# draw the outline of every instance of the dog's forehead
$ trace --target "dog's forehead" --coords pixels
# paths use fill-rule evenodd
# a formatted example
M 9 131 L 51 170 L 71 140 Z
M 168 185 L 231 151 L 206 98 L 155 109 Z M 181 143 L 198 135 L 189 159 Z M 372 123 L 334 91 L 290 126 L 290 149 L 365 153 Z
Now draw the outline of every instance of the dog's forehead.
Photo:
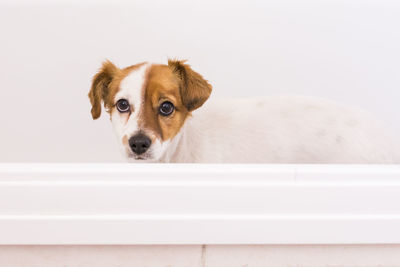
M 140 105 L 142 94 L 143 88 L 146 81 L 146 74 L 149 68 L 150 64 L 148 63 L 144 63 L 136 68 L 128 69 L 125 75 L 122 79 L 119 86 L 119 90 L 115 97 L 116 100 L 121 99 L 127 99 L 130 103 Z
M 135 65 L 128 68 L 124 70 L 121 79 L 120 77 L 119 89 L 115 96 L 115 100 L 121 99 L 123 98 L 129 100 L 130 103 L 135 104 L 139 104 L 138 101 L 143 101 L 144 91 L 147 87 L 151 88 L 149 93 L 154 94 L 161 90 L 167 92 L 176 89 L 178 81 L 176 77 L 173 73 L 171 69 L 166 65 L 149 63 L 146 62 L 139 65 Z

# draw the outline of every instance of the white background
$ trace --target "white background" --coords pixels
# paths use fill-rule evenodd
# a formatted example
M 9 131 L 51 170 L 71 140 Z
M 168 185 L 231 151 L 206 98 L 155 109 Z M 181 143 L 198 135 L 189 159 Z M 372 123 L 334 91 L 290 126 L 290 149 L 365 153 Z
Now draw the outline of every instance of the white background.
M 61 161 L 75 162 L 122 161 L 107 113 L 98 121 L 92 121 L 87 96 L 91 79 L 106 57 L 121 67 L 144 61 L 166 62 L 168 57 L 188 59 L 193 68 L 205 76 L 214 86 L 213 97 L 243 97 L 286 93 L 320 96 L 332 99 L 341 103 L 359 106 L 374 113 L 400 134 L 400 109 L 398 105 L 400 97 L 400 5 L 390 1 L 253 1 L 233 2 L 229 1 L 192 3 L 181 1 L 140 1 L 127 4 L 121 2 L 96 4 L 89 1 L 82 3 L 34 3 L 19 2 L 0 2 L 0 161 L 50 162 Z

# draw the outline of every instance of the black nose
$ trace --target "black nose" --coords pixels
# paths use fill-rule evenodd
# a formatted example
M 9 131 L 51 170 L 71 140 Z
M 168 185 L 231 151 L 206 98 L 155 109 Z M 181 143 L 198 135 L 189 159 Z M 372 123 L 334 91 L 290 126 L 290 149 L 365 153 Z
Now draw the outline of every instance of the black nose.
M 142 154 L 147 151 L 151 144 L 151 140 L 145 135 L 140 133 L 134 136 L 129 139 L 129 145 L 133 152 L 137 154 L 138 155 Z

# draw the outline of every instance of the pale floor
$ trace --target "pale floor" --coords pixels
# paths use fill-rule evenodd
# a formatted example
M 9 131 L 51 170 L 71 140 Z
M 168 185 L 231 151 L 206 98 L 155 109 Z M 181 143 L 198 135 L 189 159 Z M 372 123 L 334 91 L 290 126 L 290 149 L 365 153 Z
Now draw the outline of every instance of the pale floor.
M 195 244 L 190 246 L 0 246 L 0 267 L 7 267 L 226 267 L 265 267 L 269 266 L 286 267 L 318 266 L 331 267 L 389 267 L 400 266 L 400 245 L 337 245 L 305 246 L 283 245 L 272 246 L 268 245 L 231 245 L 227 246 L 215 245 L 200 246 Z

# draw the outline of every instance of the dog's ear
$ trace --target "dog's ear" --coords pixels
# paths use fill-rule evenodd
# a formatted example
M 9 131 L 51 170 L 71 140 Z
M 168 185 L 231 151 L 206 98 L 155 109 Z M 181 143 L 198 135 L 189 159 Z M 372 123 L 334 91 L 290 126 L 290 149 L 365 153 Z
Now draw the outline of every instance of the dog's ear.
M 178 76 L 181 81 L 180 92 L 182 101 L 186 108 L 190 111 L 194 110 L 202 106 L 209 97 L 212 90 L 212 86 L 199 74 L 191 69 L 191 67 L 184 61 L 168 59 L 168 66 L 172 68 L 173 72 Z
M 92 84 L 90 91 L 88 95 L 92 106 L 91 113 L 94 120 L 100 117 L 101 111 L 101 102 L 105 100 L 109 91 L 109 86 L 114 76 L 119 69 L 110 61 L 106 60 L 103 63 L 101 68 L 97 74 L 93 77 Z

